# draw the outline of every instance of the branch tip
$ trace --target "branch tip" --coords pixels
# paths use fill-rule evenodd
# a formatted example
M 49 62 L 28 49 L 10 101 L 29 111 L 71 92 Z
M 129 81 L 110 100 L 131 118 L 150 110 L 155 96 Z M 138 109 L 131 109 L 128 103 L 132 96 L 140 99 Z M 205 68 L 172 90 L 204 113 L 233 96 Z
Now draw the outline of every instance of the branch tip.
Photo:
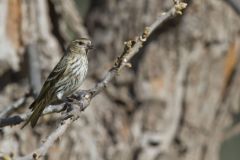
M 179 15 L 180 15 L 184 14 L 181 12 L 187 7 L 187 3 L 181 2 L 176 1 L 175 6 L 174 4 L 175 9 L 175 13 Z

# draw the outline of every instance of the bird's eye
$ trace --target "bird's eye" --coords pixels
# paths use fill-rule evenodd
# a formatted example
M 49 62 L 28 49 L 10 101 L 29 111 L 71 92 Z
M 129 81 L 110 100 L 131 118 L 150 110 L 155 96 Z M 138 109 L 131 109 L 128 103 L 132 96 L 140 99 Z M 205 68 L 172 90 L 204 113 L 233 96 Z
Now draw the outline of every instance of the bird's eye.
M 78 42 L 79 45 L 84 45 L 84 43 L 82 42 Z

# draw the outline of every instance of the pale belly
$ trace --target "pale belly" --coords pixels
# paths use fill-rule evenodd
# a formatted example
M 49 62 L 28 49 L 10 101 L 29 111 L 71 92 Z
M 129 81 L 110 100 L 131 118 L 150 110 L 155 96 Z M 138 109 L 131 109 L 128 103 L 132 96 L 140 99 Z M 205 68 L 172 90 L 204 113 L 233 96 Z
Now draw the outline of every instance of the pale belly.
M 58 93 L 55 93 L 56 97 L 58 100 L 62 100 L 66 97 L 70 95 L 79 89 L 81 85 L 85 79 L 87 74 L 88 68 L 88 64 L 89 63 L 85 62 L 78 63 L 83 64 L 85 65 L 82 65 L 76 69 L 77 68 L 72 69 L 72 72 L 70 76 L 69 77 L 65 77 L 60 81 L 58 85 L 58 89 L 55 91 Z

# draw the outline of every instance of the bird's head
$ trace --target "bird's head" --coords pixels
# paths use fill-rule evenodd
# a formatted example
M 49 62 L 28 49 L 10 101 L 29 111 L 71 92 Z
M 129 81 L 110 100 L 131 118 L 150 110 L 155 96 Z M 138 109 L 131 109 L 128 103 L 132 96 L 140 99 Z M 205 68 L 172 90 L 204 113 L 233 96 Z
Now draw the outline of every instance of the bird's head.
M 69 49 L 71 53 L 80 54 L 87 54 L 90 49 L 94 49 L 93 48 L 92 42 L 89 39 L 85 38 L 78 38 L 80 39 L 73 40 L 70 44 L 68 48 L 68 51 Z

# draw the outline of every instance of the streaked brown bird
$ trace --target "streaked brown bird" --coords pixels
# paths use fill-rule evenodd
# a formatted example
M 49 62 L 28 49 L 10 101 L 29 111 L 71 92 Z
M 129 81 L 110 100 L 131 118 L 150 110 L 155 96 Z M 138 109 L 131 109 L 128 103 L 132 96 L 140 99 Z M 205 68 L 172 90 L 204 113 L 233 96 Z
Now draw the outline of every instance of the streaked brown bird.
M 42 88 L 38 96 L 35 101 L 31 104 L 30 108 L 33 112 L 30 117 L 22 127 L 22 128 L 26 126 L 30 121 L 32 129 L 36 124 L 44 109 L 48 105 L 52 104 L 56 104 L 64 101 L 67 97 L 78 89 L 84 80 L 87 74 L 88 68 L 88 62 L 87 55 L 89 51 L 93 46 L 90 40 L 85 38 L 82 38 L 72 41 L 67 49 L 66 53 L 61 59 L 49 75 Z

